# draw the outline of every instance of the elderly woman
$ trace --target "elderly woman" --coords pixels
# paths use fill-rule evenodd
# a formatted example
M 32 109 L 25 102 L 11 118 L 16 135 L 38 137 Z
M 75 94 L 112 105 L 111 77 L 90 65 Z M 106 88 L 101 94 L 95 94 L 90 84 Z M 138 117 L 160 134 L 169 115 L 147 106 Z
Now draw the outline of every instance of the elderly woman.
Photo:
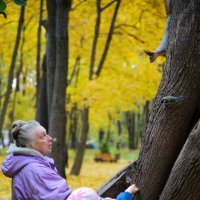
M 53 159 L 46 156 L 51 153 L 52 145 L 52 139 L 47 133 L 44 127 L 43 127 L 36 121 L 31 121 L 27 122 L 19 120 L 13 123 L 11 135 L 15 141 L 15 144 L 11 144 L 8 150 L 9 155 L 3 160 L 2 170 L 5 176 L 12 178 L 12 200 L 40 200 L 44 199 L 53 200 L 57 199 L 60 200 L 102 200 L 103 198 L 99 197 L 95 191 L 89 188 L 80 188 L 76 190 L 72 191 L 67 184 L 65 179 L 60 176 L 57 171 Z M 119 194 L 117 199 L 132 200 L 132 195 L 138 191 L 138 189 L 135 185 L 131 185 L 126 191 Z M 104 199 L 110 199 L 109 197 Z

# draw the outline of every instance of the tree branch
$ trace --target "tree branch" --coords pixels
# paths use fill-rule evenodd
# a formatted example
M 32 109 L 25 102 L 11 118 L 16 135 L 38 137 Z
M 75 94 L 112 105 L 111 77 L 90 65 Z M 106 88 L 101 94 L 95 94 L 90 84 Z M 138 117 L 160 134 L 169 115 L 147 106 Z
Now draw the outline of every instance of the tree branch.
M 97 42 L 99 37 L 99 33 L 101 18 L 101 0 L 97 0 L 96 6 L 97 10 L 97 16 L 96 20 L 95 31 L 92 47 L 91 55 L 90 66 L 89 78 L 91 81 L 94 72 L 92 71 L 94 71 L 95 59 L 96 54 Z
M 115 25 L 115 29 L 123 27 L 127 27 L 136 29 L 138 28 L 134 25 L 126 24 L 121 23 L 123 24 L 120 24 L 116 26 Z
M 113 0 L 105 6 L 101 8 L 101 11 L 105 10 L 107 8 L 117 1 L 118 0 Z
M 119 28 L 122 30 L 117 32 L 116 30 L 114 33 L 115 34 L 120 34 L 118 35 L 126 34 L 131 37 L 132 37 L 137 40 L 141 43 L 144 44 L 145 42 L 146 41 L 142 40 L 133 34 L 129 32 L 122 28 Z
M 71 83 L 73 78 L 74 77 L 77 70 L 77 66 L 81 63 L 80 62 L 81 57 L 79 56 L 77 56 L 75 62 L 74 67 L 69 80 L 68 83 L 68 87 Z
M 82 4 L 88 0 L 83 0 L 78 3 L 77 2 L 77 6 L 76 4 L 72 9 L 71 7 L 71 11 L 74 10 Z
M 105 61 L 109 48 L 113 33 L 114 29 L 114 27 L 116 20 L 118 12 L 120 5 L 121 0 L 117 0 L 117 2 L 113 16 L 111 23 L 110 28 L 107 39 L 105 46 L 104 51 L 103 53 L 97 69 L 96 74 L 98 76 L 99 76 L 101 71 L 103 67 L 103 65 Z

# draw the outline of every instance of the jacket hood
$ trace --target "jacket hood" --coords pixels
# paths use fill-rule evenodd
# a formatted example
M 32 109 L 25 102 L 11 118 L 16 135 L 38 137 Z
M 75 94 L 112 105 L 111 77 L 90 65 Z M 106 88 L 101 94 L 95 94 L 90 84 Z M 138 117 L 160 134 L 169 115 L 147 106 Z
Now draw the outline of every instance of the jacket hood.
M 46 162 L 47 158 L 37 151 L 26 148 L 16 147 L 16 146 L 12 144 L 8 150 L 9 154 L 10 153 L 4 160 L 2 166 L 2 171 L 4 174 L 6 176 L 11 178 L 15 176 L 19 171 L 27 165 L 27 164 L 36 162 L 36 160 L 43 163 L 44 164 L 46 163 L 48 166 L 48 162 Z

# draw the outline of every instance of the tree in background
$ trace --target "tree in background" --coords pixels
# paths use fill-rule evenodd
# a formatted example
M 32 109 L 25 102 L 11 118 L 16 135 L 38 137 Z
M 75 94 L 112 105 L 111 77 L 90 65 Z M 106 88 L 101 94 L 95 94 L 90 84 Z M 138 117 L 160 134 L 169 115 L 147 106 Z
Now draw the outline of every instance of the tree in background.
M 47 7 L 48 15 L 47 28 L 48 32 L 47 37 L 47 87 L 48 109 L 49 125 L 48 130 L 53 139 L 53 151 L 52 153 L 59 172 L 65 178 L 65 161 L 63 157 L 65 149 L 66 127 L 66 118 L 65 103 L 67 82 L 68 64 L 68 33 L 69 13 L 71 6 L 71 1 L 57 1 L 47 0 Z
M 9 72 L 8 76 L 7 87 L 5 96 L 3 105 L 1 110 L 0 117 L 0 135 L 2 139 L 2 130 L 4 122 L 7 109 L 7 108 L 9 101 L 12 90 L 12 84 L 14 76 L 14 71 L 16 63 L 18 49 L 20 42 L 21 35 L 23 23 L 24 23 L 24 16 L 25 8 L 23 5 L 21 8 L 20 15 L 19 19 L 17 32 L 16 37 L 15 45 L 12 56 Z

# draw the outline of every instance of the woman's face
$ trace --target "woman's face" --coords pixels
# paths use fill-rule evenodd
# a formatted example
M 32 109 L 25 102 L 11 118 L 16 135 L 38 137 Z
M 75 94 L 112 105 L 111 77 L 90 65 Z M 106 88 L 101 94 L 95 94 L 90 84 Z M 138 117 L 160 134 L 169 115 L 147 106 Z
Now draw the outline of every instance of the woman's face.
M 33 149 L 34 149 L 38 151 L 44 155 L 47 155 L 51 153 L 52 145 L 52 138 L 47 134 L 45 129 L 41 126 L 39 126 L 36 130 L 35 134 L 35 138 L 34 139 L 31 143 L 26 146 Z

